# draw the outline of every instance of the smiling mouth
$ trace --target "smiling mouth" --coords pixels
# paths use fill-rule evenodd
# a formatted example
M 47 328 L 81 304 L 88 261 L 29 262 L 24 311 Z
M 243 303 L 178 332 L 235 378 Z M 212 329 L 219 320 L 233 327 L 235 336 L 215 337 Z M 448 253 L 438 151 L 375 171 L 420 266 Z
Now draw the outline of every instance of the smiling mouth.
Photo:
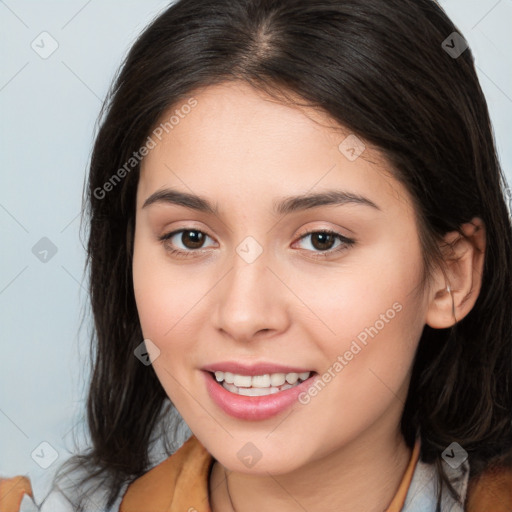
M 316 372 L 312 371 L 300 373 L 275 373 L 251 376 L 235 374 L 230 372 L 217 371 L 210 373 L 215 380 L 226 390 L 234 394 L 245 396 L 265 396 L 278 393 L 297 386 L 303 382 L 314 376 Z

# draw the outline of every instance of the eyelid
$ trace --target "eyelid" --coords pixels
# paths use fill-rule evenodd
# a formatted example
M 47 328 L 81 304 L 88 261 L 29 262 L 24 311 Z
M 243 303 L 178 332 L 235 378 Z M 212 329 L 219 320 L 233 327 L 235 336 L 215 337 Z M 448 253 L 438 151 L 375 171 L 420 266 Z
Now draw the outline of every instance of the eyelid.
M 301 234 L 294 244 L 302 240 L 308 236 L 320 233 L 328 234 L 333 236 L 341 242 L 340 246 L 322 251 L 318 251 L 304 250 L 311 254 L 309 258 L 327 258 L 338 254 L 348 249 L 352 246 L 356 244 L 356 240 L 354 238 L 350 238 L 331 228 L 312 228 Z
M 353 237 L 345 235 L 335 228 L 329 227 L 315 227 L 311 228 L 307 228 L 298 235 L 297 234 L 298 239 L 302 238 L 307 235 L 317 233 L 329 233 L 334 235 L 339 236 L 344 239 L 349 240 L 353 239 Z
M 158 237 L 159 241 L 165 242 L 177 234 L 189 231 L 195 231 L 201 233 L 210 239 L 214 240 L 214 238 L 208 234 L 205 230 L 190 226 L 185 227 L 176 229 L 166 233 Z M 197 249 L 190 249 L 183 252 L 200 252 L 203 248 Z

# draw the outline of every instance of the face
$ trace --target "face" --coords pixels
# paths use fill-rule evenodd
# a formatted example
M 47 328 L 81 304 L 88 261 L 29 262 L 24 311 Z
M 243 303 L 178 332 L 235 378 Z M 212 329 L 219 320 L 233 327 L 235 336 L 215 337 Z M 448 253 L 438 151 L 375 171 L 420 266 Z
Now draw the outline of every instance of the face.
M 396 437 L 409 381 L 413 358 L 425 321 L 427 298 L 419 287 L 423 269 L 419 237 L 411 201 L 404 187 L 390 175 L 390 168 L 378 153 L 367 146 L 358 158 L 352 135 L 320 112 L 283 105 L 244 84 L 232 83 L 208 87 L 194 94 L 194 108 L 174 107 L 181 114 L 171 129 L 164 131 L 142 163 L 138 188 L 133 267 L 135 296 L 144 338 L 151 340 L 154 369 L 165 391 L 195 435 L 216 459 L 232 471 L 288 473 L 330 454 L 373 440 Z M 186 201 L 175 192 L 199 196 L 209 203 L 211 211 L 196 201 Z M 259 457 L 257 464 L 249 464 L 246 455 Z

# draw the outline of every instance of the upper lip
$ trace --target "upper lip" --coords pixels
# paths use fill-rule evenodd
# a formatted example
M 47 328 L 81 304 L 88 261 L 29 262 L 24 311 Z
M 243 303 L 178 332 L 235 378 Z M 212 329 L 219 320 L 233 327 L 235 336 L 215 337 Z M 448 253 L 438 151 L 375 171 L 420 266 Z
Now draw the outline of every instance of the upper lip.
M 246 364 L 235 361 L 226 361 L 212 364 L 202 367 L 202 370 L 211 372 L 222 371 L 240 375 L 251 376 L 270 374 L 277 373 L 282 373 L 286 374 L 291 373 L 297 373 L 312 372 L 311 368 L 295 367 L 268 362 L 262 362 L 254 364 Z

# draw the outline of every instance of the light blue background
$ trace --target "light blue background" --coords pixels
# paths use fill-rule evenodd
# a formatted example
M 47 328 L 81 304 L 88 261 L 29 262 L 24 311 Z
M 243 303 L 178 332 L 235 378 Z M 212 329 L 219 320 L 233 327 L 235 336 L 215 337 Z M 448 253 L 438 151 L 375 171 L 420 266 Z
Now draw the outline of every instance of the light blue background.
M 73 450 L 71 430 L 74 424 L 81 425 L 88 370 L 87 364 L 91 321 L 87 316 L 80 331 L 80 322 L 87 300 L 83 271 L 85 256 L 79 236 L 82 190 L 99 108 L 115 72 L 132 42 L 148 22 L 168 5 L 168 1 L 102 1 L 98 0 L 44 1 L 0 0 L 0 38 L 2 55 L 0 81 L 1 137 L 0 168 L 2 183 L 0 191 L 0 223 L 2 235 L 0 278 L 0 296 L 2 357 L 0 361 L 0 475 L 27 474 L 32 481 L 47 477 L 57 464 L 44 471 L 31 459 L 31 453 L 44 440 L 57 450 L 59 463 Z M 512 183 L 512 54 L 512 0 L 446 0 L 441 3 L 469 43 L 475 55 L 480 80 L 488 101 L 494 126 L 499 154 L 508 179 Z M 43 31 L 48 31 L 60 46 L 48 59 L 42 59 L 31 47 L 32 41 Z M 43 237 L 48 237 L 57 247 L 58 253 L 46 263 L 39 261 L 30 250 Z

